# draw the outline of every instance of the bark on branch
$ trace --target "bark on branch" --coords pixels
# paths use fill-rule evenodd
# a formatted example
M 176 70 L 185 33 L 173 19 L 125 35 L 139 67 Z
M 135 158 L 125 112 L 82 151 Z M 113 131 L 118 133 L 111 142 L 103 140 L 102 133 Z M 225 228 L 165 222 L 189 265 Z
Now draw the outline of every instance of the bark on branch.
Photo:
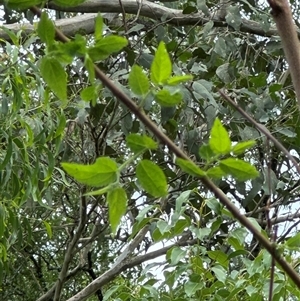
M 215 27 L 231 27 L 225 22 L 213 17 L 206 17 L 202 12 L 190 14 L 183 14 L 181 10 L 177 9 L 173 9 L 145 0 L 142 1 L 140 12 L 139 9 L 138 2 L 134 0 L 122 0 L 122 5 L 126 13 L 135 15 L 139 13 L 139 17 L 146 17 L 151 19 L 178 26 L 193 25 L 202 26 L 208 22 L 213 21 Z M 65 8 L 49 3 L 49 8 L 56 10 L 67 12 L 73 12 L 83 13 L 85 14 L 71 18 L 58 20 L 54 23 L 66 36 L 74 36 L 76 32 L 81 31 L 89 34 L 94 32 L 94 19 L 97 12 L 106 13 L 122 13 L 122 8 L 120 5 L 119 0 L 87 0 L 84 4 L 71 8 L 72 7 Z M 277 30 L 275 26 L 271 27 L 269 30 L 265 31 L 258 22 L 245 19 L 242 19 L 242 23 L 239 31 L 268 37 L 277 35 Z M 20 29 L 24 31 L 24 35 L 28 35 L 35 31 L 34 26 L 30 24 L 12 24 L 3 26 L 3 27 L 17 33 Z M 6 40 L 11 40 L 3 28 L 0 32 L 0 38 Z M 298 32 L 298 36 L 300 37 L 300 32 Z

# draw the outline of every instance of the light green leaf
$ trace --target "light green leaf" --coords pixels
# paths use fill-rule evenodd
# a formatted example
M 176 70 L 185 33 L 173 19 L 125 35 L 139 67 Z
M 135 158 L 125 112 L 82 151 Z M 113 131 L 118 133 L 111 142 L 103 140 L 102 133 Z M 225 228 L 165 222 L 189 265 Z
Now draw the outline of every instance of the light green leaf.
M 88 102 L 89 101 L 93 101 L 98 97 L 97 92 L 97 90 L 95 86 L 93 85 L 91 86 L 89 86 L 85 88 L 80 92 L 80 96 L 83 100 Z
M 250 148 L 256 144 L 256 141 L 254 140 L 249 140 L 247 141 L 246 141 L 238 143 L 232 147 L 232 152 L 236 155 L 243 154 L 246 150 L 246 149 Z
M 202 170 L 194 163 L 190 161 L 184 159 L 178 158 L 176 160 L 176 164 L 185 172 L 193 176 L 197 177 L 201 177 L 206 176 L 206 173 Z
M 155 94 L 155 98 L 156 102 L 162 106 L 169 107 L 174 106 L 178 104 L 182 101 L 182 95 L 180 92 L 176 92 L 172 94 L 171 93 L 170 91 L 164 89 L 159 91 Z
M 140 152 L 144 150 L 150 149 L 152 150 L 157 149 L 157 143 L 151 138 L 145 135 L 135 134 L 131 134 L 126 137 L 126 142 L 128 147 L 135 153 L 136 153 Z
M 149 91 L 150 84 L 148 79 L 146 75 L 144 74 L 143 70 L 140 66 L 136 65 L 133 65 L 131 71 L 129 75 L 129 85 L 131 89 L 135 94 L 140 95 L 146 95 Z
M 42 12 L 41 18 L 38 24 L 38 29 L 37 27 L 38 34 L 42 42 L 46 43 L 48 47 L 49 46 L 52 45 L 54 41 L 55 35 L 55 29 L 53 23 L 49 18 L 47 13 L 46 12 Z
M 103 38 L 98 41 L 95 46 L 92 47 L 88 49 L 88 54 L 91 58 L 94 61 L 98 61 L 103 60 L 109 57 L 112 53 L 116 53 L 120 51 L 126 46 L 127 46 L 128 42 L 126 38 L 115 35 L 111 35 Z
M 211 149 L 209 145 L 205 144 L 201 145 L 201 146 L 199 150 L 199 154 L 203 160 L 209 161 L 214 158 L 215 154 L 214 153 Z
M 149 160 L 143 160 L 141 161 L 140 161 L 136 169 L 136 171 L 137 177 L 143 189 L 150 194 L 155 197 L 161 197 L 166 195 L 167 193 L 167 181 L 165 176 L 161 168 Z
M 52 227 L 51 226 L 48 222 L 44 221 L 43 220 L 44 226 L 45 226 L 48 237 L 51 239 L 53 234 L 52 233 Z
M 53 1 L 56 5 L 64 7 L 69 7 L 76 6 L 80 4 L 85 2 L 87 0 L 55 0 Z
M 241 181 L 249 180 L 257 177 L 259 174 L 255 167 L 253 166 L 249 163 L 239 159 L 233 158 L 229 158 L 220 161 L 220 168 L 226 172 L 227 174 L 231 175 L 238 180 Z
M 184 75 L 180 76 L 176 76 L 172 77 L 167 80 L 167 85 L 173 86 L 177 85 L 181 83 L 184 83 L 193 79 L 193 76 L 191 75 Z
M 86 165 L 74 163 L 63 163 L 61 164 L 64 169 L 67 173 L 73 177 L 79 182 L 87 185 L 96 187 L 103 186 L 110 184 L 116 181 L 118 168 L 116 162 L 107 157 L 102 157 L 97 159 L 95 163 L 90 165 Z
M 60 63 L 54 58 L 46 56 L 42 58 L 40 67 L 42 76 L 46 82 L 53 91 L 60 99 L 64 101 L 67 100 L 67 75 L 64 69 Z
M 32 6 L 37 6 L 42 3 L 43 3 L 43 0 L 8 0 L 7 3 L 7 4 L 10 8 L 15 9 L 23 10 L 31 7 Z
M 95 19 L 95 31 L 94 35 L 95 39 L 96 42 L 100 40 L 102 38 L 103 30 L 103 19 L 101 15 L 99 13 Z
M 165 46 L 164 42 L 161 41 L 158 47 L 156 52 L 150 69 L 151 73 L 151 81 L 155 84 L 164 84 L 170 78 L 172 71 L 172 64 L 168 53 Z
M 289 238 L 286 242 L 287 243 L 285 243 L 287 247 L 292 248 L 296 248 L 294 247 L 299 248 L 300 246 L 300 233 L 297 233 L 297 234 Z
M 93 83 L 94 83 L 95 77 L 95 73 L 94 64 L 91 58 L 87 55 L 85 56 L 84 65 L 88 72 L 90 82 Z
M 219 155 L 227 154 L 230 152 L 231 148 L 231 141 L 230 139 L 227 131 L 218 118 L 215 119 L 210 135 L 209 144 L 209 145 L 212 151 L 216 154 L 221 154 Z
M 219 179 L 223 179 L 221 178 L 227 175 L 227 173 L 218 166 L 210 168 L 206 171 L 207 175 L 208 176 L 212 178 Z
M 119 188 L 113 189 L 114 190 L 108 192 L 107 197 L 107 201 L 109 208 L 109 218 L 111 226 L 111 230 L 113 234 L 115 234 L 118 226 L 122 217 L 126 212 L 127 204 L 127 196 L 125 190 L 121 187 L 117 187 Z

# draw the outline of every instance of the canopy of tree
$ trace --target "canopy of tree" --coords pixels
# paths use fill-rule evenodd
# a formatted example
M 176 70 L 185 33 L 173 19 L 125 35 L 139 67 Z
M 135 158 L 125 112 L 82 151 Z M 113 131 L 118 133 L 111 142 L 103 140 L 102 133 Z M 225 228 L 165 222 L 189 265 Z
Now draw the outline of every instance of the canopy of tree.
M 297 36 L 286 0 L 269 1 L 239 0 L 163 0 L 159 1 L 137 0 L 9 0 L 0 2 L 2 22 L 0 60 L 1 79 L 0 136 L 0 299 L 10 301 L 36 300 L 41 301 L 116 300 L 129 301 L 237 300 L 254 301 L 271 300 L 300 300 L 299 255 L 300 247 L 299 166 L 300 126 L 298 77 Z M 299 2 L 291 1 L 292 16 L 296 25 L 299 18 Z M 281 25 L 284 16 L 290 19 L 285 28 Z

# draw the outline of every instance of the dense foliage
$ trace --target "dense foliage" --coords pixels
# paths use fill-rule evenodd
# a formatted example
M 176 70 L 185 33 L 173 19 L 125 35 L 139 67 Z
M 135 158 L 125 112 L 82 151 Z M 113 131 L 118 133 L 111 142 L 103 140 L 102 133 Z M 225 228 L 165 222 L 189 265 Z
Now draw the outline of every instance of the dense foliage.
M 299 300 L 300 291 L 249 231 L 238 222 L 230 212 L 198 178 L 208 176 L 227 196 L 263 235 L 276 242 L 283 257 L 297 270 L 299 262 L 299 237 L 297 231 L 300 215 L 298 211 L 299 175 L 288 158 L 263 134 L 220 95 L 220 88 L 258 123 L 264 125 L 298 161 L 300 141 L 299 111 L 281 46 L 267 4 L 254 1 L 161 1 L 156 4 L 144 0 L 133 8 L 128 0 L 104 2 L 100 8 L 95 1 L 59 0 L 47 2 L 39 19 L 28 8 L 43 2 L 38 0 L 10 0 L 2 4 L 4 26 L 0 32 L 2 46 L 0 63 L 1 73 L 0 138 L 0 300 L 146 300 L 269 300 L 271 287 L 274 300 Z M 103 71 L 173 142 L 191 158 L 194 163 L 178 158 L 140 120 L 132 109 L 125 106 L 98 78 L 93 63 Z M 60 37 L 54 29 L 57 24 L 70 39 Z M 295 19 L 299 17 L 297 2 L 292 1 Z M 85 13 L 98 11 L 102 14 L 91 16 Z M 85 24 L 76 22 L 86 17 Z

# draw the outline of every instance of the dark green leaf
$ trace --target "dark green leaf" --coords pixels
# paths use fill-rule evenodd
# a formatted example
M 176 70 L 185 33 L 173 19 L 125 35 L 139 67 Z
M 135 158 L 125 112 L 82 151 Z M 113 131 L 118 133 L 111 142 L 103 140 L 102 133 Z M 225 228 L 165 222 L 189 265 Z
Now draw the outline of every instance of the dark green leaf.
M 209 257 L 221 265 L 225 268 L 227 268 L 228 264 L 228 256 L 223 252 L 219 250 L 214 250 L 216 251 L 208 251 L 207 253 Z
M 149 160 L 143 160 L 141 161 L 140 161 L 136 169 L 136 171 L 137 177 L 140 183 L 143 188 L 147 192 L 155 197 L 161 197 L 166 195 L 167 193 L 167 183 L 166 178 L 162 170 L 155 164 Z

